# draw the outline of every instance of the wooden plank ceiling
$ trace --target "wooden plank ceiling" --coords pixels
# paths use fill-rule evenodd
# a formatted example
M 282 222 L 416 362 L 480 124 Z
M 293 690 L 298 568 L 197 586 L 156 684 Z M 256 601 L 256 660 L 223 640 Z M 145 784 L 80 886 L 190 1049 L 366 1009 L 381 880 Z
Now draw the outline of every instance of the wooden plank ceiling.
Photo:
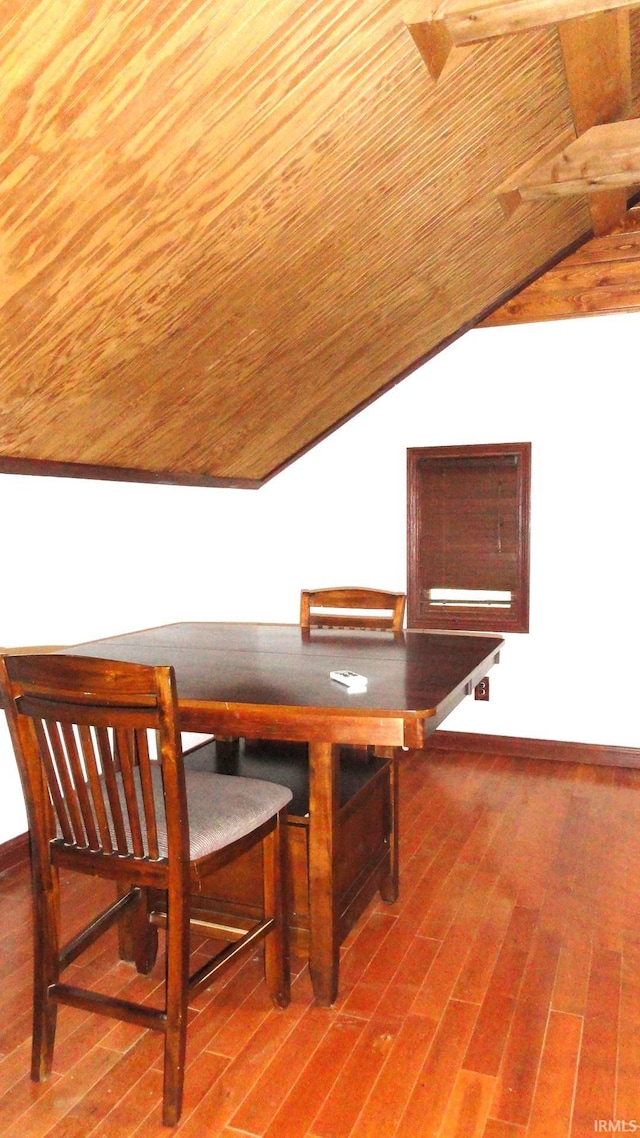
M 501 325 L 611 313 L 640 311 L 640 209 L 636 207 L 628 212 L 624 222 L 608 233 L 591 240 L 500 306 L 481 323 L 480 327 Z
M 0 211 L 1 215 L 0 470 L 199 483 L 257 486 L 423 360 L 593 234 L 621 225 L 640 178 L 640 140 L 630 119 L 639 114 L 640 37 L 638 8 L 573 0 L 447 0 L 435 11 L 419 0 L 0 0 Z

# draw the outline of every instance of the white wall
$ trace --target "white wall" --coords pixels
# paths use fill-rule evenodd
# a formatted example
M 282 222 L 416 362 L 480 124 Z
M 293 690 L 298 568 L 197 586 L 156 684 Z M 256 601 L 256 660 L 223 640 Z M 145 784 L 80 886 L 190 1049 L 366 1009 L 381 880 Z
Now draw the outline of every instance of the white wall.
M 634 394 L 640 315 L 624 315 L 470 332 L 257 492 L 158 486 L 0 475 L 3 552 L 0 564 L 0 645 L 67 643 L 178 620 L 219 619 L 297 621 L 300 587 L 353 583 L 405 589 L 406 447 L 460 443 L 532 441 L 532 500 L 531 629 L 528 635 L 509 635 L 501 665 L 492 672 L 490 703 L 466 700 L 446 722 L 454 730 L 638 747 L 635 662 L 640 620 L 634 594 L 638 572 L 637 502 L 640 464 Z M 26 829 L 23 805 L 5 723 L 0 724 L 0 843 Z

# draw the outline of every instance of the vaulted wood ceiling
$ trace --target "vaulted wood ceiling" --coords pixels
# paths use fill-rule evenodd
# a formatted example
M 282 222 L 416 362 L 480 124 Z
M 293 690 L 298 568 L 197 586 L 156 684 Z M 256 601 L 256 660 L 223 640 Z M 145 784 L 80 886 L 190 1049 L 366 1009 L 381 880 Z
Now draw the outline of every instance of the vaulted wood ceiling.
M 425 0 L 0 0 L 0 211 L 1 217 L 0 470 L 133 478 L 201 484 L 258 485 L 584 240 L 624 224 L 640 181 L 640 105 L 640 8 L 583 0 L 446 0 L 434 12 Z

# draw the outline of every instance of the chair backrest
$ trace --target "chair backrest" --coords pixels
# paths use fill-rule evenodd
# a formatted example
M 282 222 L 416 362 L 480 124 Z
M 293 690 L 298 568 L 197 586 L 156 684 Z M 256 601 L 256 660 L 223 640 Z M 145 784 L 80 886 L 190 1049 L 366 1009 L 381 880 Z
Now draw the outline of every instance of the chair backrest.
M 185 786 L 178 727 L 175 679 L 172 669 L 66 655 L 12 655 L 0 657 L 0 702 L 7 715 L 28 812 L 33 853 L 46 873 L 50 843 L 67 857 L 75 856 L 85 861 L 110 859 L 155 862 L 188 859 L 189 845 Z M 148 746 L 151 731 L 154 746 Z
M 358 587 L 333 587 L 301 591 L 300 623 L 303 628 L 351 628 L 400 632 L 403 626 L 406 598 L 406 594 Z

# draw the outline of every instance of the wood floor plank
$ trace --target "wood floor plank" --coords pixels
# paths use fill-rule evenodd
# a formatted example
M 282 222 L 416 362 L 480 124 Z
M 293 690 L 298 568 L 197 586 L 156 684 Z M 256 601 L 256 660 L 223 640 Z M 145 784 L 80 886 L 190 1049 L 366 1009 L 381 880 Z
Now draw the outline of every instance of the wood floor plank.
M 548 1019 L 548 1011 L 553 991 L 561 941 L 557 935 L 538 929 L 524 970 L 504 1054 L 501 1062 L 491 1114 L 495 1118 L 524 1125 L 529 1119 Z
M 271 1123 L 282 1103 L 331 1027 L 337 1013 L 314 1006 L 307 1009 L 298 1022 L 296 1030 L 277 1051 L 263 1072 L 230 1120 L 231 1127 L 262 1135 Z
M 47 1102 L 52 1104 L 51 1092 L 61 1080 L 54 1072 L 47 1083 L 32 1084 L 28 1074 L 29 1066 L 27 1062 L 26 1069 L 27 1073 L 23 1074 L 2 1096 L 0 1103 L 0 1134 L 12 1134 L 18 1132 L 19 1123 L 29 1109 L 41 1099 L 47 1097 Z M 48 1116 L 55 1118 L 55 1112 L 53 1104 Z
M 629 932 L 625 935 L 622 962 L 619 1045 L 617 1072 L 616 1107 L 618 1117 L 622 1119 L 637 1119 L 640 1127 L 640 942 L 640 934 Z
M 427 912 L 434 899 L 438 894 L 456 862 L 470 835 L 474 830 L 482 814 L 482 808 L 478 807 L 471 811 L 466 811 L 457 818 L 449 828 L 445 839 L 430 862 L 423 876 L 414 887 L 403 891 L 398 901 L 394 906 L 394 911 L 398 913 L 407 910 L 423 914 Z
M 514 902 L 498 884 L 492 895 L 472 937 L 468 954 L 457 979 L 453 994 L 454 998 L 474 1003 L 481 1003 L 485 997 L 498 956 L 504 942 L 505 935 L 513 914 Z
M 578 1060 L 582 1031 L 582 1018 L 565 1013 L 551 1011 L 549 1018 L 540 1064 L 540 1068 L 528 1126 L 528 1138 L 565 1138 L 570 1132 Z
M 330 1093 L 341 1071 L 349 1059 L 365 1027 L 364 1020 L 342 1014 L 334 1018 L 330 1028 L 287 1095 L 264 1134 L 264 1138 L 297 1138 L 306 1133 Z
M 455 1001 L 450 1001 L 434 1035 L 432 1044 L 420 1068 L 395 1134 L 395 1138 L 414 1138 L 418 1134 L 437 1134 L 443 1118 L 465 1054 L 478 1011 L 476 1006 Z M 375 1133 L 371 1130 L 371 1138 L 375 1138 Z M 357 1136 L 361 1138 L 360 1131 L 356 1130 Z
M 570 905 L 567 926 L 562 942 L 552 1002 L 553 1009 L 571 1014 L 583 1016 L 586 1005 L 592 952 L 592 931 L 590 919 L 586 919 L 576 905 Z
M 244 965 L 235 971 L 228 977 L 222 977 L 220 982 L 207 989 L 205 1002 L 201 1003 L 197 1014 L 190 1023 L 187 1038 L 187 1057 L 196 1054 L 205 1048 L 211 1047 L 212 1040 L 224 1026 L 229 1018 L 244 1002 L 258 986 L 265 982 L 261 957 L 244 960 Z
M 340 1006 L 344 1007 L 351 991 L 362 979 L 372 960 L 394 930 L 397 918 L 389 913 L 374 910 L 362 920 L 359 933 L 341 955 L 340 976 Z
M 362 972 L 360 979 L 338 997 L 337 1005 L 343 1012 L 367 1018 L 381 1014 L 380 1005 L 389 989 L 398 993 L 402 987 L 404 1006 L 408 1008 L 428 970 L 440 943 L 416 935 L 415 922 L 409 914 L 397 918 L 390 935 L 384 940 Z M 397 1008 L 393 1014 L 403 1014 Z
M 616 1119 L 615 1104 L 621 973 L 621 958 L 619 953 L 604 949 L 595 949 L 592 958 L 584 1022 L 584 1031 L 579 1061 L 572 1129 L 572 1138 L 586 1138 L 594 1133 L 596 1120 L 612 1120 Z
M 467 893 L 476 871 L 475 866 L 457 860 L 437 891 L 418 926 L 418 935 L 442 941 L 447 934 Z
M 59 1028 L 57 1032 L 53 1058 L 53 1070 L 60 1075 L 64 1075 L 92 1048 L 100 1045 L 107 1046 L 110 1051 L 118 1051 L 122 1053 L 129 1048 L 124 1046 L 110 1047 L 107 1042 L 114 1028 L 114 1020 L 94 1014 L 83 1013 L 76 1009 L 61 1006 L 58 1010 Z M 142 1035 L 139 1026 L 132 1034 L 128 1046 L 133 1046 Z M 76 1025 L 74 1030 L 67 1030 L 70 1022 Z
M 377 1016 L 363 1025 L 363 1030 L 334 1084 L 331 1094 L 326 1098 L 311 1127 L 311 1133 L 317 1138 L 347 1138 L 355 1128 L 355 1123 L 370 1095 L 400 1030 L 401 1022 L 399 1018 L 387 1019 Z
M 516 1005 L 515 997 L 498 992 L 488 992 L 480 1010 L 468 1049 L 461 1064 L 465 1069 L 496 1076 L 500 1068 Z
M 527 1138 L 527 1133 L 525 1128 L 509 1123 L 489 1118 L 484 1131 L 483 1138 Z
M 399 1016 L 404 1018 L 410 1014 L 417 996 L 428 975 L 439 947 L 439 942 L 416 936 L 409 950 L 388 984 L 375 1010 L 375 1016 Z
M 207 1044 L 207 1048 L 230 1058 L 236 1057 L 264 1022 L 274 1014 L 274 1008 L 263 980 L 262 967 L 259 980 L 236 1009 L 228 1009 L 227 1016 L 223 1019 L 217 1031 L 210 1035 L 210 1040 Z M 198 1036 L 194 1031 L 193 1037 L 194 1043 Z
M 463 1065 L 466 1069 L 473 1070 L 481 1074 L 497 1075 L 506 1043 L 526 962 L 530 951 L 538 919 L 537 911 L 516 906 L 513 912 L 476 1024 Z
M 492 1112 L 493 1116 L 502 1120 L 524 1125 L 528 1122 L 535 1087 L 537 1079 L 548 1017 L 547 1008 L 538 1003 L 532 1004 L 517 1000 L 503 1057 L 500 1066 Z
M 250 1098 L 281 1048 L 285 1047 L 300 1021 L 310 1007 L 311 999 L 306 987 L 294 984 L 291 1003 L 285 1015 L 282 1010 L 272 1008 L 270 1014 L 261 1021 L 254 1033 L 233 1058 L 220 1068 L 220 1076 L 208 1085 L 204 1083 L 195 1107 L 194 1116 L 188 1123 L 191 1134 L 215 1134 L 230 1121 L 233 1114 Z M 220 1062 L 223 1057 L 212 1051 L 206 1050 L 197 1055 L 193 1048 L 187 1053 L 191 1056 L 188 1070 L 196 1071 L 196 1078 L 200 1080 L 200 1065 L 214 1059 Z
M 488 1117 L 495 1089 L 495 1080 L 491 1077 L 463 1070 L 459 1073 L 440 1126 L 440 1134 L 449 1138 L 483 1138 Z
M 81 1112 L 93 1102 L 96 1089 L 104 1078 L 110 1079 L 112 1070 L 122 1058 L 119 1054 L 100 1047 L 94 1047 L 73 1067 L 70 1077 L 63 1079 L 57 1075 L 45 1083 L 39 1084 L 36 1091 L 32 1083 L 16 1104 L 19 1108 L 9 1119 L 4 1111 L 0 1110 L 0 1132 L 24 1135 L 30 1138 L 42 1138 L 46 1135 L 57 1138 L 56 1132 L 67 1132 L 70 1138 L 75 1134 L 82 1134 L 83 1130 L 77 1130 L 68 1117 L 69 1112 Z
M 613 1127 L 640 1115 L 640 771 L 437 751 L 407 754 L 400 771 L 401 894 L 391 905 L 375 897 L 341 947 L 341 993 L 334 1009 L 315 1007 L 306 962 L 293 958 L 292 1004 L 284 1011 L 273 1010 L 265 990 L 261 952 L 239 962 L 190 1006 L 184 1112 L 175 1138 L 282 1138 L 588 1138 L 600 1122 Z M 31 1016 L 31 916 L 28 875 L 23 865 L 0 875 L 0 1133 L 21 1138 L 167 1138 L 161 1122 L 162 1040 L 135 1027 L 65 1007 L 59 1009 L 53 1078 L 40 1086 L 29 1080 Z M 69 975 L 113 993 L 160 1003 L 164 946 L 150 978 L 118 961 L 114 932 L 69 968 Z M 62 877 L 66 930 L 96 907 L 95 882 L 68 873 Z M 100 885 L 100 904 L 111 899 L 113 887 Z
M 421 1076 L 426 1056 L 431 1046 L 436 1025 L 423 1017 L 408 1016 L 402 1023 L 372 1090 L 354 1124 L 350 1135 L 360 1138 L 392 1138 L 396 1133 L 396 1127 L 406 1108 L 412 1088 Z
M 7 1006 L 3 1009 L 0 1030 L 0 1055 L 9 1055 L 16 1047 L 20 1047 L 26 1040 L 31 1039 L 31 988 L 20 988 L 14 1000 L 10 1000 Z
M 0 1059 L 0 1109 L 2 1102 L 3 1096 L 23 1078 L 30 1065 L 31 1047 L 31 1036 L 24 1042 Z
M 513 766 L 504 766 L 507 777 L 504 785 L 497 790 L 498 800 L 503 805 L 501 823 L 496 827 L 480 863 L 485 868 L 495 868 L 502 873 L 512 849 L 522 822 L 523 815 L 526 814 L 528 786 L 526 775 L 527 766 L 523 764 L 509 777 L 509 772 L 513 771 Z M 487 788 L 489 794 L 493 796 L 497 792 L 491 783 Z M 510 793 L 508 798 L 503 796 L 508 781 Z
M 134 1047 L 124 1056 L 100 1046 L 94 1049 L 97 1056 L 105 1055 L 110 1064 L 101 1076 L 91 1085 L 91 1094 L 85 1093 L 67 1105 L 58 1088 L 57 1102 L 65 1104 L 66 1109 L 54 1126 L 45 1130 L 41 1129 L 44 1103 L 40 1101 L 38 1115 L 34 1117 L 34 1124 L 29 1125 L 29 1116 L 25 1117 L 21 1132 L 30 1138 L 85 1138 L 94 1128 L 96 1123 L 118 1107 L 122 1098 L 128 1095 L 148 1069 L 153 1066 L 161 1050 L 162 1041 L 158 1035 L 145 1032 Z M 136 1122 L 135 1114 L 127 1118 L 127 1129 Z M 76 1068 L 81 1069 L 84 1064 L 80 1063 Z M 145 1103 L 147 1112 L 151 1104 Z
M 480 823 L 473 831 L 460 854 L 460 862 L 471 865 L 475 870 L 483 862 L 492 846 L 504 818 L 504 806 L 500 806 L 492 800 L 492 806 L 484 810 Z
M 423 1014 L 435 1019 L 439 1019 L 454 989 L 470 953 L 476 931 L 489 904 L 496 881 L 495 875 L 481 872 L 473 876 L 464 895 L 456 906 L 455 919 L 449 927 L 430 969 L 412 1006 L 412 1014 Z
M 106 1117 L 99 1120 L 96 1126 L 86 1134 L 86 1138 L 128 1138 L 134 1134 L 138 1135 L 140 1126 L 148 1127 L 150 1116 L 157 1115 L 156 1135 L 160 1128 L 160 1110 L 158 1105 L 162 1095 L 163 1074 L 161 1068 L 153 1067 L 142 1074 L 140 1078 L 127 1092 L 122 1095 Z M 185 1094 L 185 1109 L 188 1102 L 187 1094 Z M 212 1072 L 207 1072 L 210 1078 Z

